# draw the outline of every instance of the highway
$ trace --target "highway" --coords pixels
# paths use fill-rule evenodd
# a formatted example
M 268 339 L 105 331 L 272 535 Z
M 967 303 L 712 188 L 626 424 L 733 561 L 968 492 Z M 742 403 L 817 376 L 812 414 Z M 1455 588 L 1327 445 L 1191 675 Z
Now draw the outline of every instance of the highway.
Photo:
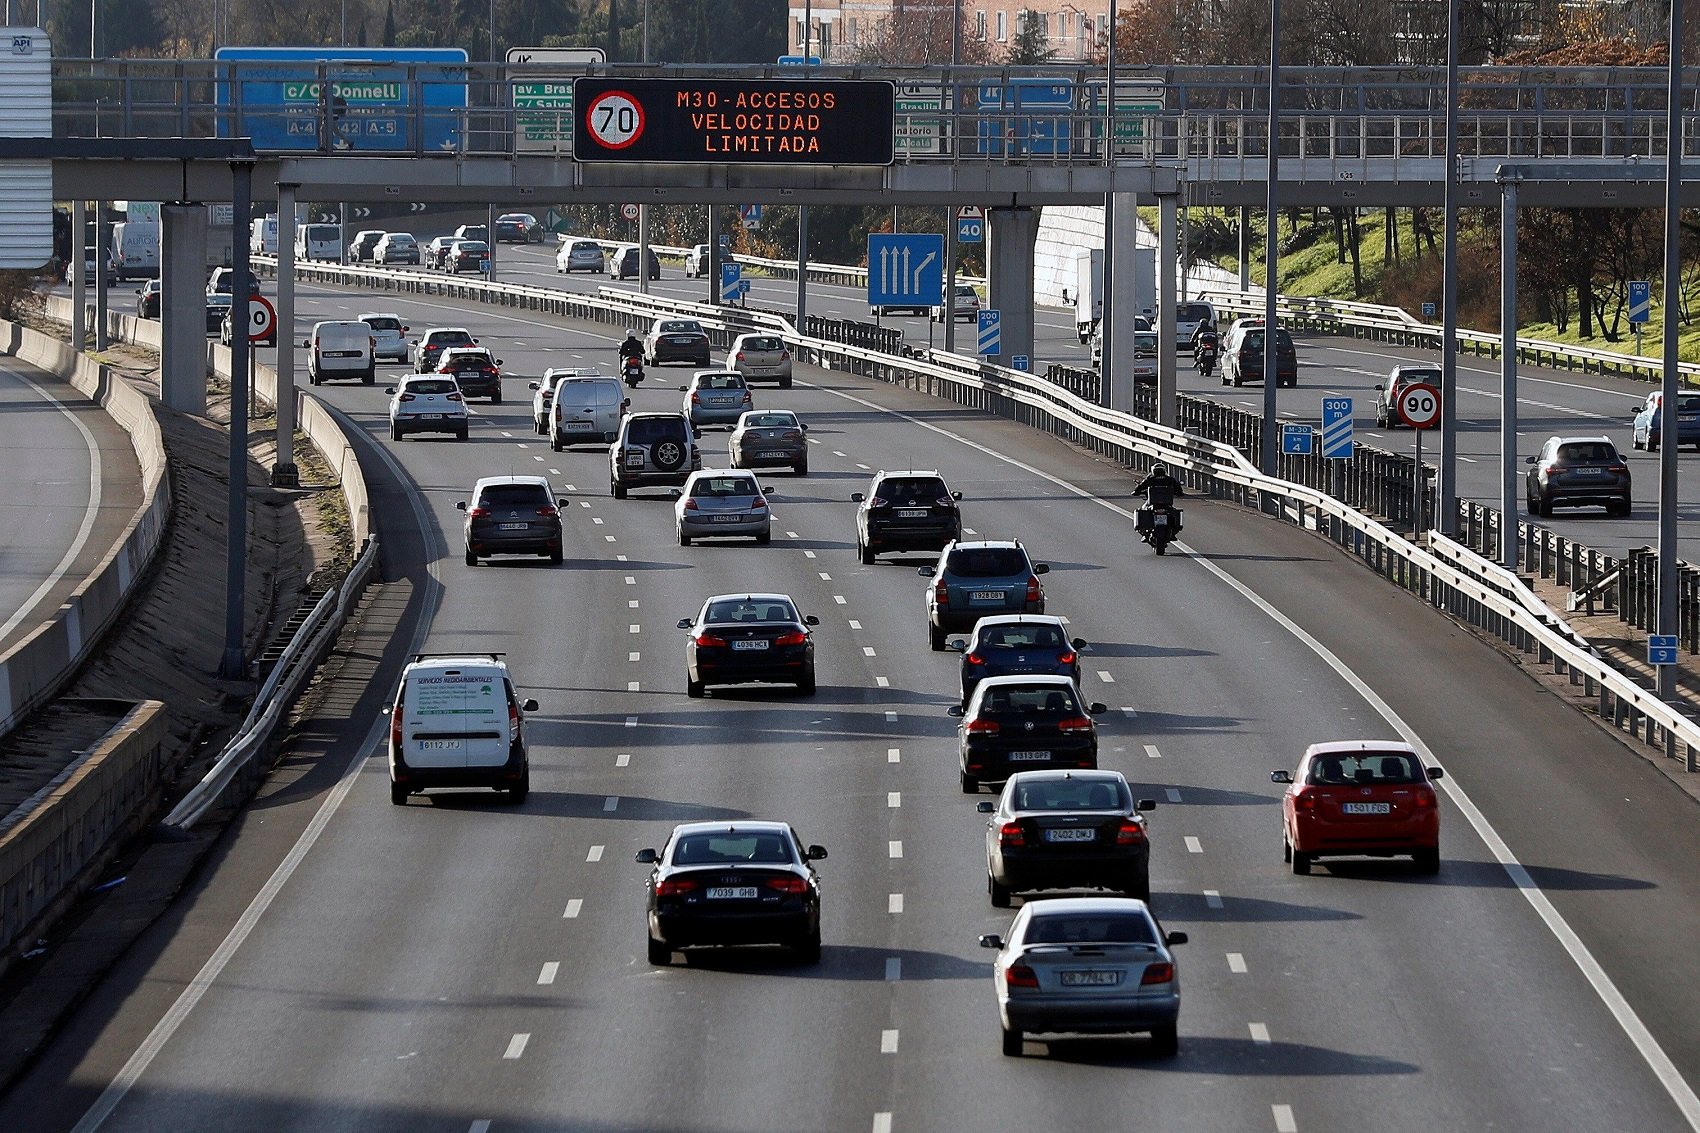
M 388 579 L 407 606 L 385 679 L 413 649 L 501 649 L 541 711 L 531 719 L 533 794 L 518 810 L 479 793 L 390 806 L 382 756 L 384 686 L 345 704 L 332 760 L 287 772 L 233 825 L 212 868 L 122 963 L 0 1107 L 0 1129 L 186 1129 L 846 1133 L 1092 1127 L 1234 1130 L 1700 1130 L 1699 987 L 1677 970 L 1700 925 L 1692 799 L 1488 647 L 1313 538 L 1223 504 L 1191 503 L 1182 554 L 1157 560 L 1131 539 L 1127 473 L 1018 426 L 869 381 L 803 367 L 794 390 L 757 389 L 757 404 L 793 406 L 811 425 L 811 476 L 773 475 L 774 545 L 676 545 L 664 492 L 610 499 L 602 449 L 553 454 L 530 433 L 521 382 L 502 406 L 476 405 L 472 440 L 387 440 L 381 385 L 317 388 L 366 434 Z M 849 497 L 875 468 L 939 467 L 979 535 L 1022 538 L 1047 574 L 1050 607 L 1090 641 L 1084 690 L 1105 703 L 1101 758 L 1154 798 L 1153 905 L 1167 928 L 1184 930 L 1180 1057 L 1157 1059 L 1142 1040 L 1031 1043 L 1020 1061 L 1000 1055 L 988 959 L 975 938 L 1009 923 L 985 898 L 982 818 L 956 787 L 952 720 L 955 661 L 924 646 L 920 556 L 857 563 Z M 661 971 L 644 961 L 640 848 L 659 845 L 675 821 L 743 816 L 783 818 L 826 847 L 823 962 L 810 968 L 758 950 L 699 956 Z M 1301 879 L 1282 866 L 1272 770 L 1317 740 L 1401 735 L 1444 765 L 1442 872 L 1424 879 L 1400 862 L 1339 862 Z M 713 592 L 782 589 L 820 619 L 818 696 L 753 688 L 686 700 L 678 620 Z M 515 312 L 304 287 L 299 322 L 375 309 L 472 329 L 519 374 L 613 358 L 611 330 Z M 571 497 L 566 564 L 461 565 L 457 501 L 478 475 L 535 471 Z M 677 368 L 635 392 L 639 410 L 677 405 Z

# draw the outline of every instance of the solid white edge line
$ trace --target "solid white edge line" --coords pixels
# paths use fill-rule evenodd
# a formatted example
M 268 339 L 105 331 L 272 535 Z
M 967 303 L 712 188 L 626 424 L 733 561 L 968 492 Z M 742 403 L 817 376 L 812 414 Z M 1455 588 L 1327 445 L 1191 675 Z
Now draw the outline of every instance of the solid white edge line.
M 1696 1133 L 1700 1133 L 1700 1100 L 1607 974 L 1451 775 L 1439 783 L 1452 799 L 1598 995 Z M 1190 553 L 1190 548 L 1177 539 L 1174 544 L 1189 553 L 1189 559 L 1234 589 L 1307 646 L 1357 692 L 1429 762 L 1434 755 L 1399 715 L 1328 649 L 1279 610 L 1214 563 Z M 1017 468 L 1132 521 L 1134 515 L 1114 503 L 1099 498 L 1061 478 L 936 425 L 845 392 L 804 382 L 817 390 L 901 420 L 954 441 L 1012 467 Z

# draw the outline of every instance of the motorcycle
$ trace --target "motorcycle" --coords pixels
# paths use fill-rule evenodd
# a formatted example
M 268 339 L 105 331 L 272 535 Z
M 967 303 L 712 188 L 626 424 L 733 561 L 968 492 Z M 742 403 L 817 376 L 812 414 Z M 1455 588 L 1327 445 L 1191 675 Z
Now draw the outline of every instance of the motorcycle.
M 634 357 L 625 359 L 623 363 L 622 376 L 626 384 L 632 388 L 636 388 L 640 384 L 644 377 L 643 365 L 640 359 Z
M 1153 547 L 1156 554 L 1164 556 L 1168 544 L 1177 537 L 1182 529 L 1182 509 L 1171 505 L 1160 508 L 1147 504 L 1136 511 L 1136 529 L 1145 543 Z
M 1195 352 L 1195 366 L 1198 373 L 1202 376 L 1207 378 L 1212 375 L 1217 361 L 1218 349 L 1215 345 L 1201 345 Z

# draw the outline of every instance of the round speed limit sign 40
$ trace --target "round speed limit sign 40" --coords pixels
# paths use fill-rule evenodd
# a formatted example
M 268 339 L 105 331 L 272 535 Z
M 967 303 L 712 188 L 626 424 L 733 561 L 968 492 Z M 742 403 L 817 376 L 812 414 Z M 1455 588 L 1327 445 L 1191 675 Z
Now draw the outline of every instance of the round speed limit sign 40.
M 635 143 L 642 135 L 645 125 L 645 118 L 641 104 L 630 94 L 617 90 L 603 92 L 591 102 L 586 111 L 586 124 L 589 132 L 599 145 L 612 150 L 623 149 Z
M 1397 410 L 1402 420 L 1413 429 L 1426 429 L 1434 427 L 1439 421 L 1441 410 L 1440 392 L 1435 386 L 1422 383 L 1416 383 L 1405 387 L 1398 393 Z

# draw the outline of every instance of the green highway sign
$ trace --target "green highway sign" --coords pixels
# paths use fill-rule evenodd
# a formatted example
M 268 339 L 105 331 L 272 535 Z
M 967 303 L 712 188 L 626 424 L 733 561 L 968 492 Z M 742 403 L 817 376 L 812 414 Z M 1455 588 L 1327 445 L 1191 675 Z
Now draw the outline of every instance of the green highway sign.
M 942 153 L 944 90 L 942 84 L 899 81 L 895 93 L 895 129 L 894 148 L 897 153 Z
M 570 149 L 573 130 L 572 113 L 573 108 L 572 77 L 538 80 L 515 81 L 512 85 L 515 120 L 516 148 L 523 151 L 549 151 Z

